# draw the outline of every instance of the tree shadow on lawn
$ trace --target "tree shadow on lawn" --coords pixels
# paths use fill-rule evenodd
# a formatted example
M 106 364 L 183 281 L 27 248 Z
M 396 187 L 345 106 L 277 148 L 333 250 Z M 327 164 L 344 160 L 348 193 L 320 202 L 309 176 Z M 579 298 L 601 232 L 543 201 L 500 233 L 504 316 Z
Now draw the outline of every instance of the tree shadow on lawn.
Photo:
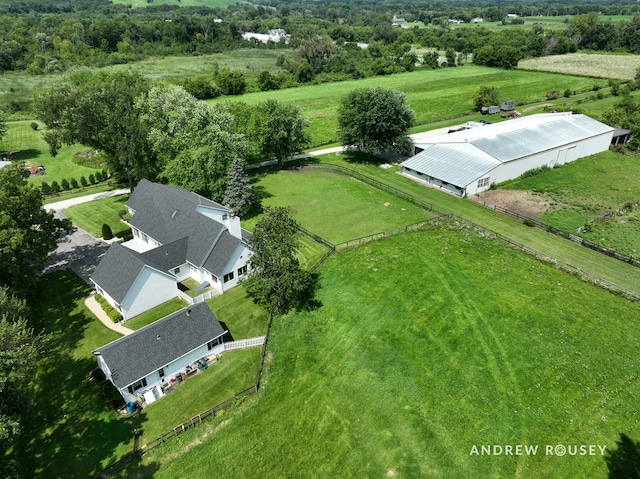
M 262 205 L 262 201 L 273 196 L 272 194 L 268 192 L 264 186 L 260 185 L 252 184 L 252 191 L 256 197 L 256 201 L 243 216 L 242 220 L 247 220 L 260 215 L 265 211 Z
M 13 156 L 14 161 L 25 161 L 37 158 L 42 155 L 42 151 L 37 149 L 24 149 L 26 150 L 21 150 L 17 153 L 14 153 Z
M 613 450 L 607 450 L 605 461 L 609 470 L 608 479 L 640 479 L 640 442 L 635 442 L 625 434 L 621 432 L 619 441 L 616 441 L 617 449 Z
M 389 162 L 386 159 L 358 151 L 353 151 L 347 150 L 342 153 L 342 159 L 348 163 L 354 163 L 379 166 L 378 165 Z
M 90 291 L 87 285 L 70 270 L 64 270 L 41 277 L 36 300 L 31 301 L 33 327 L 37 332 L 44 329 L 49 337 L 43 357 L 39 363 L 39 370 L 32 386 L 33 397 L 31 407 L 25 407 L 22 421 L 23 431 L 17 444 L 16 451 L 23 477 L 55 478 L 60 477 L 85 477 L 102 469 L 101 463 L 114 462 L 133 449 L 133 428 L 139 428 L 145 419 L 144 414 L 122 419 L 114 409 L 108 396 L 93 382 L 88 381 L 87 376 L 97 365 L 90 351 L 115 339 L 116 335 L 97 324 L 81 303 Z
M 320 280 L 320 274 L 315 272 L 310 274 L 310 281 L 308 285 L 301 294 L 300 299 L 296 308 L 299 311 L 311 312 L 320 308 L 323 306 L 322 302 L 316 298 L 316 294 L 321 287 Z

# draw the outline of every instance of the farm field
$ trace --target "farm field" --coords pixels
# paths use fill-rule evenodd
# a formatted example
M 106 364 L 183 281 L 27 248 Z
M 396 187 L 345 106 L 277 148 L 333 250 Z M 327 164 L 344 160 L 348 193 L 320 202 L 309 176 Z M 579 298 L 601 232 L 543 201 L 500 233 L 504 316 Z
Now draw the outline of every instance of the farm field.
M 198 74 L 212 75 L 215 65 L 235 69 L 240 69 L 250 76 L 264 70 L 276 71 L 281 69 L 275 66 L 277 56 L 282 52 L 293 56 L 297 54 L 292 50 L 268 49 L 258 49 L 248 48 L 208 55 L 170 56 L 139 61 L 124 65 L 114 65 L 103 68 L 107 70 L 127 70 L 138 72 L 148 78 L 155 80 L 172 80 Z M 64 79 L 64 74 L 48 75 L 29 75 L 17 73 L 5 73 L 0 78 L 0 106 L 6 110 L 6 106 L 11 100 L 26 105 L 35 93 L 52 86 Z M 16 116 L 30 117 L 29 112 L 19 112 Z
M 267 193 L 262 201 L 263 208 L 274 206 L 285 206 L 290 208 L 292 216 L 305 228 L 334 244 L 396 228 L 428 219 L 432 215 L 427 215 L 422 209 L 405 200 L 401 199 L 346 176 L 329 171 L 317 171 L 290 169 L 271 174 L 261 175 L 254 185 L 254 189 Z M 243 222 L 243 226 L 251 231 L 259 216 Z
M 546 92 L 550 90 L 590 90 L 596 82 L 605 86 L 605 81 L 588 78 L 529 71 L 508 71 L 468 65 L 463 67 L 434 70 L 425 70 L 382 77 L 368 78 L 362 80 L 306 86 L 283 90 L 251 93 L 234 97 L 227 97 L 208 101 L 244 101 L 251 104 L 263 101 L 270 98 L 299 106 L 312 123 L 309 130 L 312 136 L 312 144 L 336 141 L 337 135 L 337 112 L 341 99 L 353 89 L 367 87 L 378 87 L 394 88 L 404 92 L 407 96 L 407 103 L 415 111 L 417 122 L 422 123 L 468 113 L 472 110 L 472 97 L 481 84 L 494 86 L 500 91 L 502 98 L 515 100 L 518 105 L 544 100 Z
M 9 453 L 32 459 L 28 461 L 20 461 L 23 468 L 21 476 L 35 478 L 86 477 L 132 450 L 133 444 L 133 428 L 143 429 L 144 440 L 150 441 L 198 413 L 224 400 L 254 383 L 260 348 L 253 348 L 228 352 L 222 355 L 218 363 L 187 381 L 168 397 L 151 405 L 139 414 L 128 419 L 119 417 L 110 404 L 111 395 L 105 395 L 102 389 L 86 380 L 87 374 L 96 367 L 96 363 L 91 351 L 121 336 L 106 328 L 85 308 L 83 301 L 90 291 L 88 286 L 70 270 L 44 276 L 38 292 L 41 297 L 40 305 L 33 313 L 34 327 L 38 330 L 43 328 L 52 336 L 39 371 L 33 383 L 34 406 L 26 411 L 22 424 L 25 432 L 18 443 Z M 225 316 L 222 306 L 219 315 Z
M 523 60 L 518 63 L 518 68 L 527 70 L 552 72 L 603 78 L 611 78 L 623 80 L 630 80 L 634 78 L 636 71 L 640 66 L 640 55 L 587 54 L 583 53 L 571 53 L 564 55 L 554 55 Z
M 363 163 L 363 156 L 356 153 L 348 153 L 340 156 L 330 155 L 319 157 L 322 162 L 334 163 L 351 168 L 432 204 L 435 211 L 455 214 L 495 232 L 573 266 L 636 292 L 640 294 L 640 269 L 606 256 L 545 232 L 525 226 L 520 222 L 499 213 L 492 211 L 477 203 L 468 199 L 461 199 L 442 193 L 435 189 L 428 188 L 401 175 L 397 174 L 397 170 L 383 170 L 375 163 Z
M 275 319 L 267 349 L 271 358 L 265 386 L 256 400 L 239 415 L 229 413 L 171 445 L 145 454 L 142 467 L 157 469 L 153 478 L 205 478 L 213 469 L 221 477 L 418 477 L 550 477 L 605 477 L 607 469 L 603 456 L 546 456 L 545 445 L 599 444 L 613 450 L 621 432 L 636 440 L 640 437 L 640 419 L 634 399 L 640 392 L 638 379 L 637 334 L 629 325 L 640 320 L 640 307 L 524 255 L 466 231 L 434 230 L 397 236 L 336 255 L 321 267 L 320 309 Z M 470 456 L 472 446 L 522 444 L 540 446 L 536 456 Z
M 636 210 L 630 210 L 603 223 L 593 226 L 591 232 L 576 232 L 578 228 L 605 214 L 619 210 L 627 203 L 637 203 L 640 199 L 640 189 L 637 182 L 640 177 L 640 163 L 636 157 L 610 151 L 606 151 L 541 173 L 527 178 L 504 183 L 501 187 L 507 191 L 532 192 L 533 198 L 527 203 L 521 203 L 514 207 L 523 215 L 536 218 L 547 224 L 583 237 L 597 244 L 630 255 L 636 255 L 640 249 L 640 234 Z M 511 210 L 518 197 L 509 197 L 508 193 L 495 190 L 478 195 L 486 201 L 496 201 L 491 198 L 504 196 L 501 206 Z

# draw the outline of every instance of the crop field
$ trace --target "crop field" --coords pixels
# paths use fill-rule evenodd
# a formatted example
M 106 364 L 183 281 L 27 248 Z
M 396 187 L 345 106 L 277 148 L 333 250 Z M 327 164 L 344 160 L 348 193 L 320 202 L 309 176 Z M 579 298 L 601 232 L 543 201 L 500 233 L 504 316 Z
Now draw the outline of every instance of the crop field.
M 207 478 L 214 469 L 220 477 L 332 477 L 337 478 L 392 477 L 408 478 L 605 477 L 608 471 L 600 451 L 594 456 L 547 455 L 545 446 L 595 444 L 613 450 L 620 433 L 640 439 L 640 417 L 634 398 L 640 394 L 637 351 L 638 333 L 628 326 L 640 320 L 640 307 L 494 242 L 463 231 L 435 230 L 401 235 L 341 253 L 321 266 L 320 308 L 315 311 L 294 313 L 273 322 L 268 349 L 270 360 L 266 384 L 259 397 L 239 414 L 231 413 L 173 444 L 144 455 L 142 467 L 155 469 L 153 478 Z M 471 456 L 474 445 L 538 445 L 536 455 Z
M 353 89 L 367 87 L 378 87 L 394 88 L 404 92 L 407 96 L 407 103 L 415 112 L 418 123 L 424 123 L 456 115 L 462 115 L 471 111 L 473 96 L 480 86 L 489 85 L 496 87 L 504 99 L 513 99 L 519 105 L 545 99 L 546 92 L 550 90 L 590 90 L 597 80 L 589 78 L 538 72 L 510 71 L 468 65 L 463 67 L 405 73 L 382 77 L 368 78 L 361 80 L 322 84 L 268 92 L 259 92 L 220 99 L 226 101 L 244 101 L 248 103 L 256 103 L 271 98 L 287 103 L 298 105 L 311 122 L 310 131 L 313 145 L 337 139 L 337 112 L 341 99 Z M 607 84 L 600 80 L 601 85 Z
M 137 415 L 129 418 L 120 417 L 110 404 L 110 398 L 97 385 L 86 380 L 87 374 L 96 367 L 96 363 L 91 351 L 116 339 L 121 336 L 106 328 L 85 308 L 83 301 L 90 291 L 88 286 L 69 269 L 44 276 L 38 290 L 42 298 L 39 307 L 33 311 L 32 317 L 36 331 L 44 328 L 51 338 L 32 386 L 33 407 L 24 412 L 22 424 L 25 432 L 10 454 L 16 454 L 31 460 L 20 462 L 22 466 L 21 477 L 42 478 L 85 477 L 133 450 L 133 427 L 144 431 L 144 440 L 150 441 L 183 421 L 243 390 L 254 383 L 260 348 L 252 348 L 224 353 L 215 365 L 185 382 L 166 398 L 153 404 Z M 227 322 L 230 330 L 234 330 L 237 313 L 232 300 L 215 311 Z M 264 328 L 266 314 L 253 314 L 252 309 L 258 309 L 249 303 L 242 307 Z M 248 327 L 239 326 L 236 334 L 239 338 Z
M 428 219 L 427 214 L 418 207 L 389 193 L 383 192 L 352 178 L 329 171 L 301 171 L 293 169 L 272 174 L 262 175 L 254 185 L 255 189 L 268 193 L 262 201 L 263 208 L 271 206 L 282 206 L 289 207 L 292 215 L 305 228 L 334 244 L 396 228 Z M 243 221 L 243 227 L 251 229 L 259 217 L 255 217 L 247 221 Z
M 636 71 L 640 66 L 640 55 L 628 55 L 571 53 L 564 55 L 555 55 L 523 60 L 518 63 L 518 68 L 527 70 L 551 72 L 602 78 L 611 78 L 623 80 L 630 80 L 634 78 Z

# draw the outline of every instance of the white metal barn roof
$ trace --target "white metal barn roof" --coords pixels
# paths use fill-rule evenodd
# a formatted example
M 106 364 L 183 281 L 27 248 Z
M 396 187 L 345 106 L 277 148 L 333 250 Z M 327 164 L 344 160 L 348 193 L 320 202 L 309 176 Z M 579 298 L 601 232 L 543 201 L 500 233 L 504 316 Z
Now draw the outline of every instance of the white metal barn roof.
M 424 150 L 402 163 L 403 167 L 463 188 L 481 178 L 501 164 L 592 137 L 612 130 L 612 128 L 591 118 L 581 114 L 573 115 L 569 112 L 560 113 L 540 114 L 488 125 L 431 138 L 427 142 L 415 144 Z

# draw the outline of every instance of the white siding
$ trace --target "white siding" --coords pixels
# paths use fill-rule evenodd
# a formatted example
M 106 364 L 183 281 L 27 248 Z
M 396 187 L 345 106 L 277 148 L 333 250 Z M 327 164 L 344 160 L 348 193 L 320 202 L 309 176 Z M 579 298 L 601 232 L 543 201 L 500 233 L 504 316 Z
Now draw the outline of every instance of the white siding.
M 222 291 L 225 291 L 234 287 L 237 285 L 239 280 L 237 270 L 247 264 L 251 253 L 249 248 L 242 243 L 240 243 L 224 269 L 222 276 L 220 279 L 221 284 L 225 275 L 233 271 L 234 279 L 222 284 Z
M 139 275 L 125 297 L 122 305 L 122 313 L 125 320 L 142 313 L 177 296 L 177 286 L 176 279 L 167 274 L 158 271 L 145 265 Z

